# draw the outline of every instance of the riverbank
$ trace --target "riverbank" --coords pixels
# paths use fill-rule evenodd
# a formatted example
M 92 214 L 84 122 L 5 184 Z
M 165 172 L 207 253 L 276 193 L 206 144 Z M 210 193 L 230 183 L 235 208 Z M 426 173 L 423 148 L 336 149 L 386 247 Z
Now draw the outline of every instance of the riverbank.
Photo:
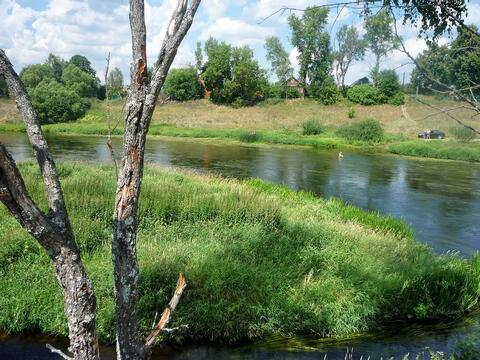
M 448 133 L 453 125 L 441 116 L 436 116 L 434 124 L 430 118 L 416 121 L 413 117 L 424 116 L 425 109 L 411 99 L 404 108 L 390 105 L 366 106 L 355 106 L 356 114 L 355 119 L 348 119 L 347 113 L 350 105 L 341 103 L 333 106 L 323 106 L 314 101 L 297 99 L 273 104 L 264 104 L 248 108 L 235 109 L 211 104 L 205 100 L 182 103 L 171 103 L 159 106 L 154 115 L 149 133 L 150 136 L 160 136 L 219 139 L 249 143 L 310 146 L 322 149 L 341 149 L 356 148 L 404 155 L 476 162 L 480 162 L 480 145 L 476 143 L 463 143 L 451 140 L 443 141 L 427 141 L 415 139 L 417 132 L 429 127 L 447 129 L 447 137 L 452 138 Z M 44 125 L 44 131 L 49 134 L 94 135 L 109 135 L 119 136 L 123 133 L 122 110 L 122 103 L 114 100 L 107 106 L 104 102 L 95 101 L 86 116 L 74 122 Z M 383 141 L 375 143 L 347 140 L 336 135 L 336 129 L 343 124 L 361 120 L 367 117 L 371 117 L 379 120 L 386 132 Z M 0 117 L 0 131 L 25 132 L 24 127 L 20 120 L 12 115 L 14 111 L 4 111 L 12 121 Z M 324 132 L 318 135 L 303 135 L 302 124 L 307 119 L 315 119 L 324 126 Z M 1 109 L 7 109 L 13 106 L 13 102 L 1 100 Z M 446 106 L 447 100 L 437 100 L 433 98 L 428 101 L 436 101 Z M 467 116 L 464 109 L 457 116 Z M 111 124 L 109 132 L 108 119 Z
M 436 256 L 426 246 L 414 241 L 411 229 L 402 222 L 358 209 L 336 200 L 323 200 L 306 193 L 298 193 L 281 186 L 271 185 L 258 180 L 237 181 L 150 168 L 146 169 L 142 196 L 138 254 L 142 271 L 139 307 L 142 331 L 147 333 L 156 312 L 163 309 L 171 294 L 179 271 L 185 271 L 189 285 L 175 316 L 175 324 L 189 324 L 189 329 L 176 335 L 170 341 L 201 341 L 232 342 L 255 339 L 274 334 L 290 335 L 305 334 L 320 337 L 343 335 L 373 330 L 390 321 L 425 321 L 457 317 L 476 306 L 479 295 L 480 258 L 466 261 L 451 255 Z M 62 335 L 66 334 L 61 295 L 47 256 L 1 207 L 0 286 L 0 329 L 12 332 L 32 331 Z M 114 306 L 110 250 L 111 210 L 113 205 L 115 177 L 111 168 L 77 164 L 61 164 L 60 171 L 73 224 L 88 272 L 94 283 L 98 298 L 98 330 L 103 341 L 112 341 L 114 330 Z M 33 196 L 45 206 L 41 176 L 34 164 L 24 164 L 20 167 Z

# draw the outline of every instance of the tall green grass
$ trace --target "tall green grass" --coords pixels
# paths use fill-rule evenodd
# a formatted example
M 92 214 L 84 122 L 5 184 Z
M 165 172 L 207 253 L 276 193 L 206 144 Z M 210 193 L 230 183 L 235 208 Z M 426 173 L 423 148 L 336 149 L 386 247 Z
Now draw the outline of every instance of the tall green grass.
M 469 143 L 447 142 L 432 140 L 434 141 L 411 141 L 399 143 L 396 143 L 389 145 L 389 151 L 396 154 L 419 157 L 433 158 L 442 159 L 459 160 L 473 162 L 480 162 L 480 144 L 474 143 Z
M 430 320 L 456 317 L 475 307 L 479 297 L 480 256 L 467 261 L 451 255 L 434 255 L 430 249 L 414 240 L 410 228 L 400 221 L 360 210 L 336 200 L 322 200 L 310 194 L 291 190 L 257 180 L 239 181 L 147 168 L 143 184 L 139 223 L 138 253 L 141 269 L 141 281 L 138 308 L 142 333 L 148 333 L 156 312 L 161 311 L 169 300 L 180 271 L 185 271 L 188 285 L 177 311 L 173 325 L 189 324 L 189 329 L 175 334 L 174 340 L 231 342 L 259 338 L 271 334 L 294 335 L 334 336 L 373 330 L 386 322 Z M 30 331 L 65 335 L 67 331 L 62 305 L 62 298 L 50 261 L 34 240 L 27 235 L 2 206 L 0 212 L 0 330 L 13 332 Z M 98 298 L 98 327 L 101 338 L 105 341 L 114 340 L 114 304 L 110 246 L 110 235 L 115 183 L 115 177 L 111 168 L 72 164 L 59 166 L 69 211 L 87 270 L 93 281 Z M 33 197 L 46 207 L 40 175 L 34 164 L 22 164 L 21 169 Z

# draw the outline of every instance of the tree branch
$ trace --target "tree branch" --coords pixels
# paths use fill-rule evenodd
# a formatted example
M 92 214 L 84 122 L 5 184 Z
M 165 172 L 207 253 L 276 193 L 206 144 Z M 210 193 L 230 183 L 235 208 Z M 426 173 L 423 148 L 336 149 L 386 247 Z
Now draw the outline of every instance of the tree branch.
M 155 340 L 162 331 L 170 332 L 175 330 L 173 329 L 167 329 L 167 326 L 171 320 L 185 288 L 187 284 L 183 273 L 180 273 L 179 276 L 174 294 L 171 299 L 168 305 L 165 309 L 157 325 L 146 339 L 145 342 L 145 347 L 150 348 L 155 344 Z
M 0 72 L 4 77 L 10 92 L 15 99 L 17 106 L 23 117 L 25 124 L 28 137 L 33 148 L 46 186 L 47 195 L 50 209 L 56 218 L 56 222 L 63 224 L 70 229 L 67 212 L 60 183 L 55 164 L 49 150 L 36 113 L 33 108 L 31 101 L 23 84 L 18 76 L 13 69 L 13 67 L 6 55 L 4 51 L 0 48 Z
M 50 344 L 46 344 L 47 349 L 48 349 L 53 353 L 55 353 L 62 357 L 63 359 L 68 360 L 73 360 L 73 358 L 67 355 L 61 351 L 62 350 L 57 349 L 51 345 Z

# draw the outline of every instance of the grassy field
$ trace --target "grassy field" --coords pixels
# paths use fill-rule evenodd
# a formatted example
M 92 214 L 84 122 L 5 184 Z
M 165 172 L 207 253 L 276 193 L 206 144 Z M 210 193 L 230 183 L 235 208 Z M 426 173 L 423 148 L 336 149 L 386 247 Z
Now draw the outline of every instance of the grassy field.
M 430 249 L 414 240 L 411 229 L 402 222 L 347 205 L 337 200 L 323 200 L 306 193 L 296 193 L 284 187 L 265 183 L 259 180 L 237 181 L 150 168 L 146 169 L 141 200 L 138 254 L 141 267 L 141 287 L 138 307 L 142 332 L 148 333 L 156 312 L 163 309 L 171 295 L 179 271 L 186 272 L 188 287 L 175 316 L 175 325 L 188 324 L 190 329 L 176 334 L 173 340 L 231 342 L 261 338 L 270 334 L 305 334 L 322 337 L 342 335 L 374 330 L 384 323 L 394 321 L 425 321 L 456 317 L 476 307 L 479 299 L 480 259 L 478 255 L 467 261 L 451 255 L 436 256 Z M 30 331 L 65 335 L 67 331 L 62 309 L 62 297 L 49 259 L 33 240 L 1 206 L 0 211 L 0 310 L 0 330 L 12 332 Z M 96 167 L 78 164 L 61 164 L 60 170 L 68 207 L 87 270 L 93 281 L 98 298 L 98 330 L 103 341 L 114 340 L 114 305 L 110 247 L 110 239 L 115 177 L 110 167 Z M 21 164 L 21 170 L 34 197 L 45 207 L 41 177 L 35 164 Z
M 394 142 L 411 141 L 407 145 L 395 147 L 385 147 L 389 150 L 395 149 L 395 153 L 416 156 L 427 156 L 434 153 L 437 157 L 458 160 L 480 161 L 476 141 L 467 147 L 453 140 L 453 130 L 457 125 L 444 114 L 431 115 L 433 110 L 410 98 L 404 106 L 383 105 L 371 106 L 352 105 L 343 102 L 330 106 L 324 106 L 315 101 L 298 99 L 237 109 L 229 107 L 213 105 L 207 99 L 182 103 L 168 103 L 157 107 L 154 114 L 149 135 L 230 139 L 251 142 L 304 145 L 326 148 L 373 145 L 359 142 L 346 141 L 335 134 L 335 130 L 346 124 L 370 118 L 377 119 L 385 130 L 385 139 L 377 147 Z M 120 123 L 112 134 L 118 135 L 122 134 L 123 120 L 122 115 L 123 101 L 111 101 L 108 106 L 103 102 L 95 101 L 90 111 L 81 119 L 75 122 L 49 125 L 44 126 L 45 132 L 91 135 L 108 135 L 108 119 L 111 124 Z M 17 115 L 12 101 L 0 100 L 0 131 L 24 131 L 23 125 Z M 428 128 L 439 129 L 446 132 L 449 146 L 442 147 L 442 151 L 434 151 L 437 147 L 434 143 L 416 140 L 417 133 Z M 450 113 L 462 119 L 468 124 L 477 126 L 471 112 L 464 108 L 459 108 L 456 102 L 429 97 L 427 101 L 434 105 L 445 108 L 457 106 L 457 110 Z M 326 131 L 320 135 L 310 136 L 302 136 L 302 125 L 305 120 L 314 118 L 325 126 Z M 348 119 L 348 112 L 351 105 L 356 110 L 354 119 Z M 459 145 L 463 149 L 460 157 L 455 156 L 460 152 L 454 150 Z M 432 148 L 432 150 L 419 152 L 417 148 Z

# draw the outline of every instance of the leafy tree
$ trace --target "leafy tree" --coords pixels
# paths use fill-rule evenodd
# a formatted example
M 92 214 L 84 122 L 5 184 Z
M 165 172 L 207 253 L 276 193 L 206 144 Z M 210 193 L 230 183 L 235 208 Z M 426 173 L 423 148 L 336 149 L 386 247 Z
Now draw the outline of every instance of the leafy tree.
M 63 69 L 67 66 L 67 62 L 61 58 L 51 53 L 50 53 L 46 61 L 46 65 L 47 64 L 52 67 L 52 68 L 54 72 L 56 81 L 60 82 L 61 80 Z
M 355 26 L 343 25 L 338 31 L 336 35 L 336 41 L 338 45 L 338 50 L 334 52 L 334 56 L 336 67 L 337 84 L 345 91 L 345 76 L 350 66 L 354 61 L 358 61 L 363 59 L 365 52 L 366 43 L 360 36 Z
M 195 68 L 191 67 L 188 68 L 174 69 L 170 71 L 166 79 L 164 89 L 165 93 L 175 100 L 180 101 L 184 101 L 198 99 L 202 98 L 203 94 L 203 91 L 197 77 L 197 72 Z
M 35 88 L 38 84 L 44 80 L 48 79 L 55 80 L 55 71 L 50 65 L 46 64 L 32 64 L 34 65 L 29 65 L 23 68 L 20 73 L 20 77 L 22 81 L 28 90 Z
M 411 76 L 411 83 L 412 87 L 424 93 L 428 93 L 432 90 L 445 90 L 445 88 L 432 79 L 435 79 L 445 84 L 451 84 L 451 73 L 450 50 L 448 45 L 444 45 L 440 46 L 434 42 L 429 44 L 428 49 L 419 54 L 416 59 L 417 62 L 422 69 L 428 69 L 429 74 L 428 78 L 423 71 L 418 68 L 413 69 Z
M 476 35 L 470 31 L 460 28 L 456 39 L 451 44 L 451 77 L 453 85 L 458 89 L 463 89 L 480 84 L 480 36 Z M 480 88 L 477 87 L 473 90 L 476 96 L 480 95 Z M 476 33 L 479 29 L 476 26 L 471 27 Z
M 83 71 L 95 78 L 96 76 L 96 71 L 92 68 L 91 63 L 85 56 L 79 55 L 78 54 L 73 56 L 72 56 L 68 63 L 74 65 Z
M 330 49 L 330 38 L 328 33 L 325 29 L 328 18 L 328 9 L 319 7 L 310 7 L 303 12 L 302 17 L 292 14 L 288 19 L 292 32 L 292 45 L 298 49 L 299 53 L 298 59 L 300 64 L 300 78 L 304 85 L 311 85 L 318 89 L 325 80 L 330 74 L 333 60 Z
M 279 38 L 274 36 L 266 38 L 265 48 L 267 52 L 267 59 L 271 64 L 272 70 L 275 74 L 279 82 L 286 87 L 286 83 L 288 79 L 293 76 L 293 68 L 290 63 L 289 56 L 288 52 L 284 48 Z
M 76 91 L 65 87 L 61 84 L 53 79 L 47 79 L 49 78 L 43 80 L 34 88 L 28 91 L 32 99 L 32 103 L 42 124 L 74 120 L 84 115 L 89 106 L 88 100 L 81 98 Z
M 106 87 L 107 89 L 107 95 L 109 99 L 114 98 L 123 97 L 124 88 L 123 87 L 123 75 L 121 71 L 118 67 L 116 67 L 111 71 L 110 71 L 108 75 Z
M 247 47 L 235 48 L 224 42 L 219 42 L 211 37 L 205 44 L 205 50 L 208 60 L 204 67 L 203 77 L 207 90 L 211 92 L 210 100 L 215 103 L 234 104 L 237 106 L 248 105 L 252 105 L 263 97 L 262 91 L 265 87 L 266 83 L 265 73 L 259 66 L 257 61 L 253 57 L 253 51 Z
M 379 73 L 381 59 L 387 55 L 391 51 L 399 47 L 399 43 L 398 39 L 392 30 L 392 27 L 394 20 L 387 9 L 383 9 L 374 15 L 368 16 L 365 22 L 366 33 L 365 37 L 368 47 L 375 57 L 375 65 L 372 72 L 374 75 Z
M 68 89 L 75 91 L 80 97 L 96 97 L 98 89 L 98 83 L 97 79 L 90 74 L 85 72 L 78 67 L 71 63 L 66 66 L 62 73 L 62 81 Z
M 396 93 L 401 92 L 401 87 L 397 73 L 393 70 L 381 70 L 378 75 L 376 86 L 385 96 L 385 97 L 389 98 L 393 97 Z

